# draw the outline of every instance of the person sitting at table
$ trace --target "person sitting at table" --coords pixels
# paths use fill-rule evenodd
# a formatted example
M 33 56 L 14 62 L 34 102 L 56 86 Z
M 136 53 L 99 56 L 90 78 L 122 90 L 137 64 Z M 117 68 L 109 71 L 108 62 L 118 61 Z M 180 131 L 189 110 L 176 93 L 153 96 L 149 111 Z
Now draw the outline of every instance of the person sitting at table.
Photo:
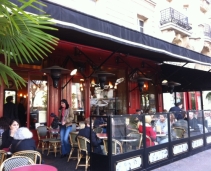
M 19 151 L 28 150 L 36 150 L 35 140 L 33 139 L 33 135 L 31 131 L 27 128 L 26 127 L 22 127 L 18 129 L 14 135 L 14 140 L 12 142 L 11 148 L 11 152 L 14 153 Z
M 26 150 L 31 150 L 35 151 L 36 150 L 36 146 L 35 141 L 33 138 L 33 135 L 31 131 L 26 127 L 22 127 L 18 129 L 14 135 L 14 141 L 13 139 L 10 151 L 13 153 Z M 38 156 L 36 164 L 37 163 L 38 164 L 40 163 L 40 159 Z M 42 159 L 41 163 L 44 164 L 44 162 Z
M 172 113 L 170 113 L 170 128 L 177 120 L 175 119 L 175 115 Z
M 103 129 L 103 133 L 107 133 L 106 132 L 107 123 L 105 119 L 101 117 L 97 117 L 94 121 L 94 128 L 95 128 L 101 127 Z M 106 113 L 101 113 L 101 116 L 106 116 Z
M 196 118 L 194 117 L 194 113 L 193 112 L 189 112 L 189 119 L 188 123 L 189 121 L 189 126 L 190 128 L 195 130 L 198 131 L 199 129 L 198 122 Z
M 19 121 L 15 119 L 14 119 L 10 121 L 9 124 L 9 129 L 7 129 L 7 130 L 3 132 L 2 137 L 2 142 L 1 149 L 4 149 L 5 151 L 9 151 L 9 147 L 11 146 L 13 139 L 14 135 L 18 129 L 19 127 Z
M 146 140 L 146 147 L 153 146 L 155 145 L 154 141 L 156 140 L 156 133 L 153 129 L 151 125 L 151 123 L 152 119 L 150 115 L 145 115 L 145 127 L 146 135 L 150 137 L 151 139 L 151 143 L 150 145 L 150 141 L 147 137 Z M 143 133 L 143 126 L 141 123 L 139 126 L 139 132 L 142 133 Z
M 133 129 L 137 129 L 137 128 L 138 124 L 137 126 L 138 122 L 141 122 L 142 120 L 142 114 L 141 116 L 142 111 L 140 109 L 136 109 L 136 113 L 134 114 L 135 116 L 132 115 L 130 119 L 130 126 L 131 124 Z
M 85 121 L 85 128 L 79 130 L 79 132 L 75 139 L 77 142 L 77 137 L 80 136 L 82 136 L 90 140 L 90 138 L 92 142 L 91 143 L 93 147 L 93 152 L 96 153 L 102 154 L 102 150 L 100 144 L 101 146 L 102 142 L 97 136 L 95 132 L 94 132 L 90 126 L 90 118 L 86 118 Z M 88 152 L 90 152 L 90 147 L 88 143 L 87 148 Z M 91 134 L 90 133 L 91 130 Z M 91 135 L 91 137 L 89 136 Z
M 159 121 L 158 119 L 155 125 L 155 128 L 154 128 L 156 132 L 159 132 L 161 134 L 166 134 L 166 136 L 161 137 L 157 137 L 157 142 L 160 144 L 168 142 L 168 124 L 166 116 L 166 114 L 161 114 L 159 117 Z

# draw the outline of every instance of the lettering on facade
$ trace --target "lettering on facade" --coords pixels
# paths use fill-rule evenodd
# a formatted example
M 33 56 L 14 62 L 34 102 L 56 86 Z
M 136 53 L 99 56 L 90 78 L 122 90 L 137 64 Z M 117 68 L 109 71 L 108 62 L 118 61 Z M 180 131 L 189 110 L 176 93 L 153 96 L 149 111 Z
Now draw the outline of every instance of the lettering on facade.
M 193 149 L 203 146 L 204 143 L 202 138 L 194 140 L 192 142 L 192 147 Z
M 142 164 L 142 156 L 137 156 L 123 160 L 117 162 L 115 167 L 116 171 L 130 171 L 136 169 L 141 168 Z
M 157 162 L 168 158 L 168 149 L 167 148 L 163 148 L 163 149 L 155 151 L 149 153 L 149 162 L 150 164 L 155 163 Z
M 176 155 L 187 152 L 188 150 L 188 143 L 181 143 L 183 144 L 178 144 L 173 146 L 172 151 L 173 149 L 173 154 Z
M 211 143 L 211 136 L 207 136 L 206 139 L 206 143 L 209 144 Z

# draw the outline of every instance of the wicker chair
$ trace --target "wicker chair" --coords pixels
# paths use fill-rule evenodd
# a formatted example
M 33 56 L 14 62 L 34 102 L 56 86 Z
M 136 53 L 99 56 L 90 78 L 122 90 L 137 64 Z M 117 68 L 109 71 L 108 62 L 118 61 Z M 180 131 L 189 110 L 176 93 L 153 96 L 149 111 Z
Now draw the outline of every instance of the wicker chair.
M 114 155 L 119 154 L 123 152 L 122 144 L 117 140 L 116 139 L 112 139 L 112 154 Z M 108 152 L 108 139 L 103 139 L 104 147 L 106 154 L 107 156 Z M 120 148 L 119 149 L 119 150 L 116 149 Z
M 128 134 L 127 137 L 136 138 L 137 140 L 138 141 L 130 142 L 130 146 L 135 147 L 137 148 L 135 149 L 140 149 L 142 145 L 142 143 L 143 137 L 142 139 L 143 135 L 141 133 L 137 132 L 132 132 Z
M 75 139 L 78 133 L 74 132 L 71 132 L 70 135 L 69 139 L 70 137 L 71 150 L 67 161 L 68 163 L 71 158 L 76 158 L 76 159 L 79 157 L 72 157 L 72 154 L 75 149 L 77 150 L 77 155 L 78 153 L 78 144 L 76 140 Z
M 54 152 L 55 158 L 58 151 L 59 152 L 60 152 L 61 155 L 61 143 L 60 139 L 51 139 L 53 140 L 49 140 L 48 143 L 49 143 L 48 147 L 48 151 L 47 155 L 49 155 L 50 152 Z
M 150 144 L 148 145 L 151 146 L 153 145 L 152 142 L 151 138 L 147 135 L 146 134 L 146 139 L 148 139 Z M 139 147 L 143 147 L 143 133 L 138 133 L 141 134 L 142 138 L 141 142 L 141 146 Z
M 3 150 L 0 150 L 0 166 L 2 163 L 6 158 L 7 153 Z
M 12 157 L 15 156 L 24 156 L 28 157 L 34 161 L 34 163 L 39 164 L 41 164 L 42 158 L 41 154 L 39 152 L 31 150 L 23 150 L 25 151 L 20 151 L 13 154 Z
M 185 133 L 185 129 L 180 127 L 173 127 L 172 130 L 172 132 L 173 130 L 176 136 L 176 140 L 177 139 L 183 138 Z
M 41 143 L 42 147 L 41 146 L 42 150 L 42 154 L 46 148 L 47 150 L 47 147 L 45 147 L 49 141 L 50 140 L 52 140 L 52 138 L 48 138 L 47 134 L 48 136 L 48 127 L 46 126 L 41 126 L 37 127 L 38 142 L 37 149 L 39 149 Z
M 85 171 L 87 171 L 88 166 L 90 166 L 89 161 L 90 158 L 89 153 L 87 149 L 87 145 L 90 144 L 90 140 L 82 136 L 78 136 L 77 138 L 78 146 L 79 149 L 77 150 L 79 150 L 78 155 L 78 159 L 76 167 L 77 170 L 78 166 L 86 166 L 85 167 Z M 82 159 L 84 152 L 85 154 L 85 164 L 81 164 L 79 165 L 79 164 L 81 160 L 81 157 Z
M 23 156 L 15 156 L 7 159 L 1 164 L 0 171 L 9 171 L 13 169 L 14 168 L 22 166 L 35 164 L 29 157 Z

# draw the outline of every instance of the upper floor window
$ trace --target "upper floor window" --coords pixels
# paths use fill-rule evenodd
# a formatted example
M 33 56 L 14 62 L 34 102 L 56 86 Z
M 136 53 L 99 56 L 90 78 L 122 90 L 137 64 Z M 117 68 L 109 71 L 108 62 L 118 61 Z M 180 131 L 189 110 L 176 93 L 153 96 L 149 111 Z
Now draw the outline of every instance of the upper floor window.
M 140 20 L 138 20 L 139 24 L 139 31 L 143 33 L 144 31 L 144 21 Z

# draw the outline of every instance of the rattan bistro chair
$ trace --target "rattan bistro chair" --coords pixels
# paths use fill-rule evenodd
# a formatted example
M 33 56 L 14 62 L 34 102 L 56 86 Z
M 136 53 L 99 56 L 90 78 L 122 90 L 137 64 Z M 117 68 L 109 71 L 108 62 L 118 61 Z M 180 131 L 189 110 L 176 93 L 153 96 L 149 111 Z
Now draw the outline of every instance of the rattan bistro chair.
M 112 139 L 112 153 L 113 155 L 120 154 L 123 152 L 122 144 L 117 140 L 116 139 Z M 103 139 L 104 147 L 106 154 L 107 156 L 108 152 L 108 139 Z
M 42 154 L 46 148 L 47 149 L 47 147 L 46 147 L 48 142 L 53 139 L 56 139 L 54 138 L 48 138 L 48 127 L 46 126 L 41 126 L 37 127 L 38 142 L 37 148 L 38 150 L 41 144 L 42 146 L 41 145 L 42 150 Z
M 3 150 L 0 150 L 0 166 L 2 163 L 6 158 L 7 153 Z
M 35 162 L 33 163 L 40 164 L 41 164 L 42 158 L 41 154 L 37 151 L 29 150 L 23 150 L 25 151 L 20 151 L 15 153 L 12 155 L 13 157 L 16 156 L 25 156 L 30 158 Z
M 0 171 L 9 171 L 13 169 L 14 168 L 22 166 L 35 164 L 29 157 L 23 156 L 13 156 L 15 157 L 11 157 L 7 159 L 1 164 Z
M 185 129 L 180 127 L 173 127 L 172 130 L 173 131 L 172 134 L 174 132 L 176 137 L 174 138 L 178 139 L 183 138 L 185 133 Z
M 70 159 L 73 158 L 73 159 L 76 158 L 77 160 L 78 156 L 77 157 L 72 157 L 73 150 L 74 151 L 76 148 L 77 152 L 78 155 L 78 144 L 76 140 L 75 139 L 78 133 L 76 132 L 71 132 L 69 138 L 70 139 L 71 149 L 67 162 L 69 162 Z
M 90 166 L 89 161 L 90 158 L 89 153 L 87 149 L 87 145 L 90 144 L 90 140 L 82 136 L 78 136 L 77 138 L 78 146 L 79 149 L 77 150 L 79 150 L 78 155 L 78 159 L 76 167 L 77 170 L 78 166 L 85 166 L 85 171 L 87 171 L 88 166 Z M 81 158 L 82 158 L 85 153 L 85 164 L 79 164 L 81 160 Z
M 142 133 L 136 132 L 132 132 L 128 134 L 127 137 L 138 139 L 136 140 L 138 141 L 130 142 L 130 146 L 137 148 L 135 149 L 140 149 L 142 145 L 142 142 L 143 138 L 141 137 L 143 137 Z

